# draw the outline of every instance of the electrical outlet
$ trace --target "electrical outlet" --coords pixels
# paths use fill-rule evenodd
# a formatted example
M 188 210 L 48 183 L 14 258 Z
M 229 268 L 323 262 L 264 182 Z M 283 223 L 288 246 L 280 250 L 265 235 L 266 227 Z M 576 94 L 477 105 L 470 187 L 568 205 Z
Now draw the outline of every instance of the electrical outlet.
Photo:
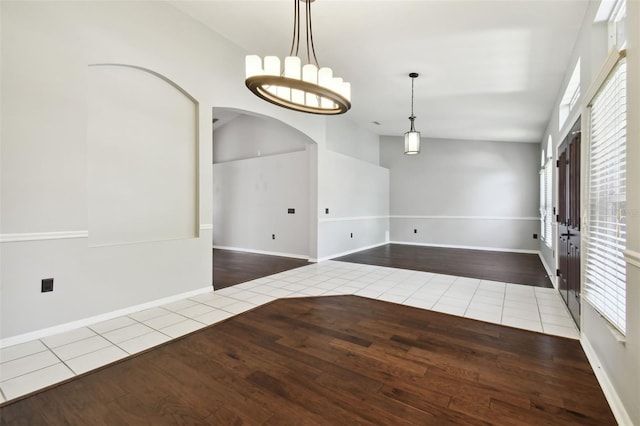
M 48 278 L 46 279 L 42 279 L 41 282 L 41 292 L 52 292 L 53 290 L 54 278 Z
M 350 233 L 350 238 L 353 238 L 353 233 Z
M 538 234 L 533 233 L 535 234 L 533 234 L 533 239 L 537 239 L 538 238 Z
M 329 214 L 329 208 L 325 208 L 325 214 Z
M 417 229 L 414 229 L 413 232 L 415 234 L 417 234 Z
M 275 238 L 275 234 L 272 234 L 272 240 L 275 240 L 276 236 Z
M 288 214 L 295 214 L 295 208 L 288 208 Z

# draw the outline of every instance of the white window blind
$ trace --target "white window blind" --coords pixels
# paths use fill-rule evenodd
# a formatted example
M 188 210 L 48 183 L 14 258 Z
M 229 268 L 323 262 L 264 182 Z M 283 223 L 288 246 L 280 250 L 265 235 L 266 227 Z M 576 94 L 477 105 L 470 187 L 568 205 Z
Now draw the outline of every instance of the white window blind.
M 552 159 L 548 158 L 546 162 L 544 170 L 545 172 L 545 236 L 546 234 L 545 242 L 548 247 L 552 246 L 553 233 L 552 232 L 552 217 L 553 219 L 552 204 Z
M 546 208 L 545 203 L 546 199 L 545 192 L 545 170 L 543 167 L 540 171 L 540 229 L 541 239 L 546 242 L 545 226 L 545 222 Z
M 623 57 L 615 66 L 590 105 L 590 132 L 588 165 L 588 209 L 585 278 L 585 298 L 593 306 L 624 335 L 626 328 L 626 267 L 623 254 L 626 244 L 626 61 Z

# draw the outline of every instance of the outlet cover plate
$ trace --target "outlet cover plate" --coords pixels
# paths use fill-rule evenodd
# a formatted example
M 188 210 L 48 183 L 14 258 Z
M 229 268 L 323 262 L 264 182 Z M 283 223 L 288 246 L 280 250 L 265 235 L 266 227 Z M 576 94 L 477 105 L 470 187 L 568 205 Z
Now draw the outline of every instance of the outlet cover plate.
M 41 292 L 52 292 L 53 290 L 54 279 L 52 278 L 45 278 L 47 279 L 42 279 L 41 284 Z

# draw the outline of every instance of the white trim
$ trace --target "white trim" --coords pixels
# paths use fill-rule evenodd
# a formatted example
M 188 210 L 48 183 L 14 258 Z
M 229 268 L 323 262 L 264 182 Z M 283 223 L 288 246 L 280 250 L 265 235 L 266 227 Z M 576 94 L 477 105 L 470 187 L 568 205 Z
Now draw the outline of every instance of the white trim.
M 51 240 L 74 239 L 88 238 L 89 234 L 88 230 L 80 230 L 76 231 L 41 232 L 31 233 L 18 233 L 0 234 L 0 243 L 24 242 L 29 241 L 42 241 Z M 201 224 L 199 228 L 201 230 L 213 230 L 213 224 Z
M 390 241 L 389 244 L 396 244 L 418 246 L 433 247 L 448 248 L 465 249 L 486 251 L 507 252 L 519 253 L 532 254 L 538 254 L 540 251 L 536 250 L 519 249 L 511 248 L 484 247 L 474 246 L 454 245 L 444 244 L 422 243 L 411 242 L 395 241 Z
M 521 217 L 499 216 L 439 216 L 417 215 L 391 215 L 390 218 L 393 219 L 425 219 L 448 220 L 505 220 L 528 221 L 539 221 L 542 219 L 539 217 Z
M 387 241 L 379 243 L 363 247 L 361 247 L 347 251 L 322 257 L 323 258 L 314 258 L 310 259 L 310 262 L 315 262 L 315 263 L 333 259 L 339 257 L 345 256 L 353 253 L 374 248 L 391 243 Z
M 525 221 L 540 221 L 540 217 L 523 217 L 501 216 L 459 216 L 437 215 L 391 215 L 387 216 L 361 216 L 345 217 L 323 218 L 318 219 L 318 223 L 329 222 L 352 221 L 368 220 L 391 219 L 419 219 L 442 220 L 502 220 Z
M 28 233 L 22 233 L 0 234 L 0 243 L 12 242 L 35 241 L 49 240 L 72 239 L 88 238 L 88 231 L 84 230 L 72 231 L 48 232 Z
M 538 255 L 547 273 L 549 278 L 553 285 L 556 289 L 558 288 L 557 283 L 557 278 L 554 270 L 550 268 L 550 267 L 547 263 L 541 251 L 538 251 Z
M 309 260 L 309 256 L 305 255 L 286 253 L 251 249 L 235 247 L 214 245 L 212 247 L 215 249 L 229 250 L 242 252 L 259 254 L 275 256 L 294 258 Z
M 342 217 L 326 218 L 322 218 L 318 219 L 318 223 L 329 222 L 352 221 L 369 220 L 389 219 L 389 216 L 356 216 L 352 217 Z
M 619 425 L 624 426 L 632 426 L 633 423 L 620 398 L 606 372 L 602 367 L 599 359 L 596 353 L 585 334 L 581 332 L 581 337 L 580 342 L 602 390 Z
M 202 288 L 179 294 L 158 299 L 152 301 L 106 313 L 83 319 L 23 334 L 0 339 L 0 348 L 11 346 L 69 331 L 112 319 L 143 310 L 168 304 L 180 300 L 213 291 L 213 286 L 208 286 Z
M 638 252 L 630 250 L 625 250 L 623 254 L 624 258 L 627 263 L 627 264 L 632 265 L 638 268 L 640 268 L 640 252 Z
M 604 83 L 607 79 L 618 62 L 620 60 L 626 56 L 626 50 L 618 51 L 614 49 L 610 53 L 603 64 L 598 75 L 596 77 L 587 91 L 585 97 L 586 107 L 590 106 L 596 96 L 600 91 Z

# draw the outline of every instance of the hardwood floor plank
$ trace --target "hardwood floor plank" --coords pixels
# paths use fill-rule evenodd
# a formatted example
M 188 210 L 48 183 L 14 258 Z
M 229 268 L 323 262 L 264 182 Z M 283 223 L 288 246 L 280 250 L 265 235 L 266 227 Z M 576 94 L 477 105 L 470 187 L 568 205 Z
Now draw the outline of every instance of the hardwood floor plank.
M 518 253 L 416 246 L 397 244 L 388 244 L 333 259 L 337 261 L 366 264 L 451 275 L 550 288 L 552 285 L 541 261 L 537 254 Z
M 214 289 L 218 290 L 238 284 L 299 267 L 310 264 L 307 260 L 303 259 L 284 257 L 218 249 L 213 249 L 213 275 Z
M 0 425 L 26 424 L 140 424 L 359 425 L 432 425 L 455 424 L 482 425 L 615 425 L 615 420 L 578 341 L 535 333 L 356 296 L 331 296 L 278 300 L 29 397 L 0 406 Z
M 431 425 L 489 425 L 490 423 L 477 420 L 462 413 L 456 413 L 449 409 L 450 397 L 446 396 L 446 405 L 442 404 L 442 397 L 429 395 L 429 397 L 425 397 L 424 391 L 419 390 L 415 393 L 395 387 L 391 387 L 385 386 L 381 391 L 387 398 L 399 401 L 409 406 L 415 407 L 431 416 L 431 419 L 424 424 Z M 441 401 L 437 401 L 440 397 Z

